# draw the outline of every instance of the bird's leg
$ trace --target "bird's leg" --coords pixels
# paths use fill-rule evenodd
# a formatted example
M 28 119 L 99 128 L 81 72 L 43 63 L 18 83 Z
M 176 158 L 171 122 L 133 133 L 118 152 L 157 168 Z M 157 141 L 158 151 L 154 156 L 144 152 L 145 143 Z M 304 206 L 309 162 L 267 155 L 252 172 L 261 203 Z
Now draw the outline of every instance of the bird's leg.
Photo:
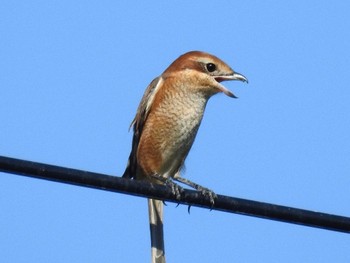
M 181 195 L 181 192 L 183 192 L 183 188 L 174 182 L 173 181 L 170 177 L 166 178 L 157 174 L 152 174 L 151 177 L 161 182 L 166 186 L 171 188 L 172 193 L 176 196 L 176 199 L 180 199 Z
M 207 196 L 209 197 L 210 201 L 211 204 L 214 205 L 214 201 L 217 196 L 213 191 L 207 188 L 201 186 L 187 179 L 182 177 L 177 174 L 173 179 L 179 182 L 189 186 L 195 189 L 201 193 L 202 195 Z

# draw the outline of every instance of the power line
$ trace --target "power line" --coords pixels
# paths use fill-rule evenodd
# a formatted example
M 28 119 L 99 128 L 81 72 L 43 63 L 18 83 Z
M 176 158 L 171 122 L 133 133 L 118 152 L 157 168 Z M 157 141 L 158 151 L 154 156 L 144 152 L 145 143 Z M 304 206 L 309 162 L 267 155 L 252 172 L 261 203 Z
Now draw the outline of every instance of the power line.
M 196 191 L 190 190 L 186 190 L 181 193 L 180 199 L 176 199 L 170 188 L 164 186 L 137 181 L 109 175 L 74 169 L 23 160 L 0 156 L 0 171 L 8 173 L 26 176 L 58 182 L 93 188 L 97 189 L 150 198 L 159 199 L 166 201 L 216 210 L 285 222 L 347 233 L 350 233 L 350 218 L 342 216 L 334 215 L 289 207 L 221 195 L 218 195 L 213 206 L 209 199 Z

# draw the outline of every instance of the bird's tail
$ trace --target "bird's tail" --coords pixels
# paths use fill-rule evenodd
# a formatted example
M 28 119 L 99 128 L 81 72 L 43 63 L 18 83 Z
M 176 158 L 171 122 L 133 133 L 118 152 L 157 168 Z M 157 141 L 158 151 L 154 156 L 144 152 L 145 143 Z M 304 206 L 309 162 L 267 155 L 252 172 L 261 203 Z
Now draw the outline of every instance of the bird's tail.
M 150 226 L 151 242 L 151 263 L 165 263 L 164 237 L 163 236 L 163 202 L 158 200 L 148 199 L 149 219 Z

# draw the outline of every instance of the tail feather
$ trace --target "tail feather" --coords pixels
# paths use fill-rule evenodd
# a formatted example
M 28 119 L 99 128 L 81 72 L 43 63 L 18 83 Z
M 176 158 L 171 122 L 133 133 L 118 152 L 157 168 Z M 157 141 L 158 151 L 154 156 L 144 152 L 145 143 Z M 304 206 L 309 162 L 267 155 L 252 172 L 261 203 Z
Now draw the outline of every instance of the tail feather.
M 163 202 L 158 200 L 150 199 L 148 199 L 149 217 L 150 226 L 151 240 L 151 262 L 154 263 L 165 263 L 164 237 L 163 236 Z

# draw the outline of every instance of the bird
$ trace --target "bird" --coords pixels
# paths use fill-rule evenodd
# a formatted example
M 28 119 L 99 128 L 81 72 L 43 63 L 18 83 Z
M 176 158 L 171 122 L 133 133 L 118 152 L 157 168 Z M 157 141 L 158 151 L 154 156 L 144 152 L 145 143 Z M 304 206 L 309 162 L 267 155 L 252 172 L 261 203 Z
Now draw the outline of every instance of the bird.
M 154 79 L 147 87 L 139 105 L 135 116 L 130 126 L 133 130 L 132 148 L 123 177 L 169 186 L 177 196 L 181 193 L 181 188 L 174 182 L 179 182 L 189 186 L 208 196 L 213 204 L 216 195 L 210 190 L 182 177 L 180 173 L 186 158 L 193 144 L 209 98 L 218 93 L 223 93 L 232 98 L 237 98 L 233 93 L 220 83 L 224 81 L 236 80 L 248 82 L 245 76 L 232 70 L 227 64 L 217 57 L 208 53 L 200 51 L 190 51 L 180 56 L 159 76 Z M 163 204 L 162 200 L 148 199 L 148 203 L 151 238 L 151 263 L 166 263 L 163 232 Z

